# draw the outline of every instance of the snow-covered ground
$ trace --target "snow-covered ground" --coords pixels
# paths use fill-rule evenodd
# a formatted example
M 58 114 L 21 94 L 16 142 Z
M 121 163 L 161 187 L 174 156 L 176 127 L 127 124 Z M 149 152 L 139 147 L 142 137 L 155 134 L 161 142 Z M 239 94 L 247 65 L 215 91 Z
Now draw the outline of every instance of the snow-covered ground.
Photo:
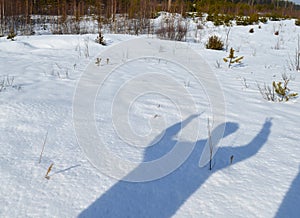
M 107 48 L 93 42 L 97 35 L 65 36 L 46 35 L 25 37 L 17 37 L 15 42 L 0 37 L 0 75 L 6 86 L 0 93 L 0 154 L 0 217 L 195 217 L 300 217 L 300 148 L 299 99 L 293 99 L 286 103 L 267 102 L 262 97 L 256 84 L 265 84 L 271 85 L 272 81 L 280 81 L 283 72 L 292 77 L 289 86 L 293 92 L 300 92 L 300 73 L 289 69 L 294 60 L 300 28 L 295 26 L 293 20 L 287 20 L 252 26 L 233 26 L 229 34 L 229 47 L 235 48 L 237 56 L 244 56 L 242 63 L 229 68 L 222 58 L 229 56 L 227 51 L 205 50 L 205 43 L 209 35 L 218 34 L 225 40 L 228 27 L 207 27 L 198 34 L 198 43 L 193 42 L 191 33 L 188 42 L 175 44 L 189 47 L 198 53 L 201 58 L 206 61 L 217 78 L 224 96 L 226 109 L 225 135 L 215 156 L 212 172 L 207 167 L 199 168 L 199 160 L 207 139 L 207 117 L 211 116 L 209 100 L 202 86 L 188 76 L 188 72 L 174 63 L 150 58 L 125 63 L 114 71 L 102 87 L 103 94 L 95 100 L 95 121 L 99 134 L 110 149 L 121 158 L 139 162 L 154 160 L 169 152 L 180 139 L 180 134 L 191 122 L 198 121 L 200 132 L 196 140 L 185 139 L 185 145 L 195 144 L 195 148 L 185 162 L 171 174 L 157 180 L 141 183 L 132 183 L 112 178 L 94 167 L 78 143 L 73 123 L 73 98 L 81 75 L 92 66 L 101 73 L 101 65 L 113 64 L 114 56 L 104 57 L 100 53 L 119 43 L 138 37 L 122 35 L 104 35 L 108 42 Z M 197 114 L 188 113 L 190 109 L 187 104 L 182 107 L 189 116 L 182 117 L 172 99 L 158 93 L 147 93 L 137 97 L 131 106 L 128 121 L 138 135 L 146 135 L 154 120 L 163 121 L 162 135 L 156 133 L 161 140 L 148 147 L 147 144 L 132 148 L 128 148 L 121 143 L 122 139 L 113 130 L 109 115 L 111 111 L 110 102 L 118 88 L 142 72 L 141 71 L 168 75 L 176 80 L 181 88 L 187 89 L 196 100 Z M 44 178 L 50 163 L 54 163 L 48 179 Z M 40 164 L 40 155 L 47 132 L 47 139 Z M 101 58 L 100 67 L 95 64 L 97 56 Z M 130 59 L 130 55 L 124 51 L 123 57 Z M 254 28 L 254 33 L 249 33 L 249 28 Z M 233 161 L 230 165 L 230 158 L 233 154 Z M 161 41 L 163 51 L 165 41 Z M 278 29 L 279 35 L 273 35 Z M 167 84 L 165 89 L 171 88 Z

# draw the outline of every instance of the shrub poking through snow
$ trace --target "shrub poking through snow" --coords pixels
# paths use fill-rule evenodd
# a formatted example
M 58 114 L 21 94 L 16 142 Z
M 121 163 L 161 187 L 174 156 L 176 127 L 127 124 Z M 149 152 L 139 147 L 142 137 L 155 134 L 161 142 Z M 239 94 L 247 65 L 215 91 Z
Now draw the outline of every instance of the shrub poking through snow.
M 16 35 L 14 31 L 12 31 L 8 34 L 7 39 L 11 39 L 9 40 L 13 41 L 16 39 L 13 39 L 17 36 Z
M 170 17 L 166 17 L 161 21 L 160 26 L 156 31 L 156 35 L 161 39 L 173 40 L 178 41 L 182 41 L 186 39 L 186 37 L 188 30 L 188 23 L 183 19 L 177 19 L 173 16 L 168 16 Z
M 106 41 L 105 41 L 104 37 L 100 31 L 99 34 L 95 40 L 95 42 L 105 46 L 106 45 Z
M 95 64 L 98 66 L 100 66 L 101 60 L 103 59 L 99 58 L 96 58 L 96 60 Z
M 239 57 L 234 55 L 235 50 L 232 48 L 231 47 L 229 54 L 230 55 L 226 58 L 223 58 L 224 62 L 228 63 L 228 67 L 231 67 L 232 64 L 237 63 L 241 63 L 241 61 L 243 58 L 243 56 Z
M 259 90 L 263 98 L 268 101 L 275 101 L 275 95 L 274 88 L 271 88 L 269 85 L 268 87 L 265 83 L 263 87 L 258 84 L 257 85 Z
M 288 101 L 289 99 L 296 98 L 298 95 L 298 93 L 292 92 L 290 90 L 287 86 L 291 78 L 288 78 L 286 74 L 283 74 L 282 76 L 283 82 L 281 81 L 277 82 L 273 81 L 272 86 L 272 87 L 264 85 L 264 87 L 260 87 L 262 86 L 258 85 L 259 90 L 265 100 L 276 102 Z
M 253 14 L 249 16 L 237 16 L 236 19 L 236 24 L 239 25 L 248 26 L 246 25 L 258 24 L 259 20 L 259 18 L 258 14 Z
M 21 86 L 19 85 L 15 85 L 14 82 L 15 77 L 13 76 L 5 75 L 7 76 L 1 77 L 0 75 L 0 92 L 4 91 L 9 88 L 11 88 L 19 90 L 21 89 Z
M 287 86 L 290 80 L 290 78 L 288 78 L 286 74 L 283 74 L 282 76 L 283 82 L 279 81 L 279 82 L 272 81 L 274 82 L 272 84 L 276 94 L 277 94 L 279 102 L 280 101 L 288 101 L 289 99 L 294 98 L 298 96 L 298 93 L 296 93 L 290 92 L 290 90 Z
M 259 20 L 260 22 L 266 24 L 268 22 L 268 18 L 264 17 L 260 17 Z
M 208 49 L 219 50 L 223 50 L 224 43 L 223 42 L 220 37 L 219 37 L 215 35 L 211 36 L 210 36 L 206 45 L 207 50 Z
M 220 25 L 227 26 L 232 26 L 232 21 L 234 20 L 234 16 L 232 15 L 226 14 L 228 15 L 213 14 L 209 14 L 206 19 L 208 20 L 206 21 L 211 21 L 213 22 L 215 26 L 222 26 Z

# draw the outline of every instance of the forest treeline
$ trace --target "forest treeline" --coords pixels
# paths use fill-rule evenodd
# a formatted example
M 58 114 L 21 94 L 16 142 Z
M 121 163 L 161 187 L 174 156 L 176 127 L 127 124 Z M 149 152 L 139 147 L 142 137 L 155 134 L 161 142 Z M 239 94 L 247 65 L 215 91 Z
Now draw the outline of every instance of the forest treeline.
M 292 2 L 275 0 L 172 0 L 80 0 L 0 0 L 0 36 L 10 31 L 18 31 L 24 34 L 33 34 L 33 25 L 44 23 L 48 23 L 52 24 L 52 29 L 54 33 L 64 33 L 70 31 L 77 33 L 82 33 L 79 22 L 87 17 L 97 22 L 99 32 L 103 25 L 119 22 L 117 18 L 121 15 L 123 18 L 135 20 L 133 25 L 142 25 L 147 26 L 147 19 L 156 17 L 159 11 L 166 11 L 174 13 L 178 13 L 183 16 L 187 16 L 189 12 L 215 14 L 226 14 L 243 16 L 247 15 L 256 14 L 285 17 L 291 17 L 300 18 L 300 7 Z

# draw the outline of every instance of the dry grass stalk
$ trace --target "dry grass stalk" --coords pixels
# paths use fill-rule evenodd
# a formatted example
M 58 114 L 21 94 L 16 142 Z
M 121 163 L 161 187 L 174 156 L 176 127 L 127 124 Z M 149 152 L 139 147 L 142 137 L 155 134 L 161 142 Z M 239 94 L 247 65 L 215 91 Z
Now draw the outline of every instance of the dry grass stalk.
M 47 175 L 51 172 L 51 171 L 54 164 L 52 163 L 49 167 L 45 176 L 45 178 L 49 180 L 50 178 L 51 177 Z
M 44 141 L 41 153 L 40 154 L 39 163 L 41 163 L 41 161 L 43 153 L 47 139 L 48 133 L 48 131 L 47 131 Z

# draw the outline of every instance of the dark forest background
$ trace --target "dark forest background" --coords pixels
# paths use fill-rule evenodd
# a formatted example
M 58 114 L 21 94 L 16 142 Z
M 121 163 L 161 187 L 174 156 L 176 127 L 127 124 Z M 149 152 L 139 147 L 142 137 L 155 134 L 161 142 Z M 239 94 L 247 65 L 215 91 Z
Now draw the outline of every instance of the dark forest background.
M 202 13 L 215 14 L 223 14 L 235 16 L 250 16 L 254 14 L 261 16 L 275 17 L 296 18 L 300 18 L 300 7 L 293 2 L 273 0 L 181 0 L 166 0 L 162 1 L 156 0 L 0 0 L 0 36 L 12 32 L 18 32 L 18 34 L 34 34 L 34 27 L 45 28 L 49 28 L 50 25 L 51 32 L 56 34 L 100 32 L 103 28 L 107 24 L 113 32 L 118 33 L 122 26 L 131 26 L 127 29 L 134 29 L 130 32 L 136 33 L 137 28 L 141 30 L 149 29 L 149 19 L 157 17 L 159 11 L 166 11 L 181 14 L 183 17 L 188 16 L 193 12 L 193 16 L 201 16 Z M 97 28 L 91 30 L 89 27 L 82 28 L 82 21 L 94 21 Z

